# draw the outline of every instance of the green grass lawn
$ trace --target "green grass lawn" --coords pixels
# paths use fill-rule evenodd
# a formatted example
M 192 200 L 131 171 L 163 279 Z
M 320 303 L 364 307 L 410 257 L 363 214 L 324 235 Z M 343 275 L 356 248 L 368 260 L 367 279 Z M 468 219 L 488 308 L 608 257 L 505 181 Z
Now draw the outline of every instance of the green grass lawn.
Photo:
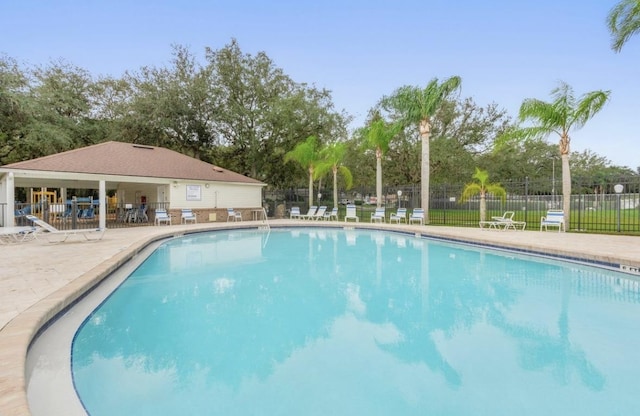
M 569 230 L 589 233 L 618 234 L 618 210 L 606 210 L 572 210 Z M 480 220 L 480 213 L 476 210 L 454 209 L 433 209 L 429 211 L 430 225 L 437 225 L 471 227 L 477 227 Z M 620 234 L 640 235 L 640 210 L 636 209 L 620 210 Z M 521 211 L 515 210 L 514 220 L 527 222 L 526 230 L 539 230 L 541 217 L 546 216 L 546 210 L 535 210 Z M 375 210 L 375 205 L 362 205 L 357 207 L 357 214 L 362 222 L 370 222 L 371 215 Z M 502 216 L 503 211 L 492 211 L 487 212 L 487 220 L 494 216 Z M 396 212 L 396 207 L 386 209 L 387 220 L 391 214 Z M 346 208 L 340 205 L 339 218 L 344 218 Z
M 568 230 L 586 232 L 618 234 L 618 210 L 572 210 Z M 480 219 L 479 212 L 463 210 L 430 210 L 431 225 L 477 226 Z M 620 233 L 636 235 L 640 233 L 640 211 L 636 209 L 620 210 Z M 530 211 L 515 211 L 514 220 L 527 222 L 527 230 L 539 230 L 541 218 L 546 215 L 546 211 L 528 210 Z M 492 216 L 501 216 L 504 212 L 491 211 L 486 213 L 489 220 Z

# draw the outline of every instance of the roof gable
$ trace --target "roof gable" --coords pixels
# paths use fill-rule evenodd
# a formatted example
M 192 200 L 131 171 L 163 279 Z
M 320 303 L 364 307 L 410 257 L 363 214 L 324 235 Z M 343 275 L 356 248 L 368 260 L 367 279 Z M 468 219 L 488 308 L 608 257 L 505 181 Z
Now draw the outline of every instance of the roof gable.
M 223 168 L 213 165 L 166 148 L 111 141 L 26 161 L 6 165 L 1 167 L 8 169 L 15 169 L 62 172 L 163 178 L 226 182 L 236 182 L 252 184 L 262 184 L 262 182 Z

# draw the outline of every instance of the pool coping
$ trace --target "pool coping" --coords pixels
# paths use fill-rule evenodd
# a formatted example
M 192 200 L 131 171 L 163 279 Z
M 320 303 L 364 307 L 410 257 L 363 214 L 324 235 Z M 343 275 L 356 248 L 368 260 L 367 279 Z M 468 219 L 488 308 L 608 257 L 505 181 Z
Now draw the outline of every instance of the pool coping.
M 112 273 L 137 255 L 149 245 L 160 240 L 195 233 L 228 229 L 257 228 L 266 226 L 261 222 L 246 221 L 242 223 L 214 223 L 183 226 L 153 227 L 150 234 L 140 237 L 125 249 L 114 254 L 100 262 L 93 268 L 72 279 L 69 283 L 51 293 L 27 308 L 12 319 L 0 330 L 0 361 L 4 364 L 0 374 L 0 414 L 4 416 L 30 415 L 26 391 L 26 377 L 25 373 L 27 352 L 33 341 L 48 323 Z M 390 231 L 416 236 L 516 252 L 524 254 L 541 255 L 564 260 L 575 261 L 628 273 L 632 277 L 640 277 L 640 238 L 625 236 L 606 236 L 587 234 L 525 231 L 480 231 L 476 229 L 396 224 L 382 224 L 289 220 L 270 221 L 272 228 L 304 227 L 355 228 Z M 585 240 L 587 248 L 605 241 L 615 245 L 628 245 L 628 250 L 581 250 L 572 245 L 581 239 Z

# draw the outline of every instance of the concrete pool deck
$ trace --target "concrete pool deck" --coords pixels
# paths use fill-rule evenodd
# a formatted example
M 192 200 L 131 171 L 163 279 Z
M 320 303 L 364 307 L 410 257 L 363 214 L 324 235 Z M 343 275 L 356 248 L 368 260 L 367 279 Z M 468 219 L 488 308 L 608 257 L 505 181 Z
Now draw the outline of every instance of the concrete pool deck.
M 58 244 L 52 244 L 43 239 L 20 244 L 0 245 L 0 416 L 30 415 L 25 388 L 25 366 L 27 350 L 31 342 L 43 325 L 79 297 L 154 241 L 187 233 L 234 228 L 241 226 L 255 228 L 263 223 L 247 221 L 240 223 L 217 223 L 109 229 L 102 240 L 95 242 L 72 240 Z M 473 228 L 407 225 L 288 220 L 270 220 L 271 227 L 300 226 L 357 227 L 393 230 L 463 242 L 468 242 L 602 263 L 618 268 L 620 264 L 639 279 L 640 276 L 640 237 L 590 234 L 528 231 L 501 231 Z

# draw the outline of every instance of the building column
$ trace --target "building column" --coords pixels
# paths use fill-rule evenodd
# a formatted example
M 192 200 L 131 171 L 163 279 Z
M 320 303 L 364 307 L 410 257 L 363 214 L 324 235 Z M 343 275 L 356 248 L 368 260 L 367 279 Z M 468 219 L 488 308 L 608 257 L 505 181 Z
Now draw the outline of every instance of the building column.
M 99 210 L 100 214 L 99 219 L 99 227 L 105 229 L 106 227 L 107 208 L 106 199 L 106 182 L 103 180 L 99 180 Z
M 5 192 L 2 196 L 2 202 L 6 203 L 5 221 L 4 226 L 15 226 L 15 191 L 14 172 L 9 172 L 4 177 L 2 185 L 0 189 L 5 188 Z

